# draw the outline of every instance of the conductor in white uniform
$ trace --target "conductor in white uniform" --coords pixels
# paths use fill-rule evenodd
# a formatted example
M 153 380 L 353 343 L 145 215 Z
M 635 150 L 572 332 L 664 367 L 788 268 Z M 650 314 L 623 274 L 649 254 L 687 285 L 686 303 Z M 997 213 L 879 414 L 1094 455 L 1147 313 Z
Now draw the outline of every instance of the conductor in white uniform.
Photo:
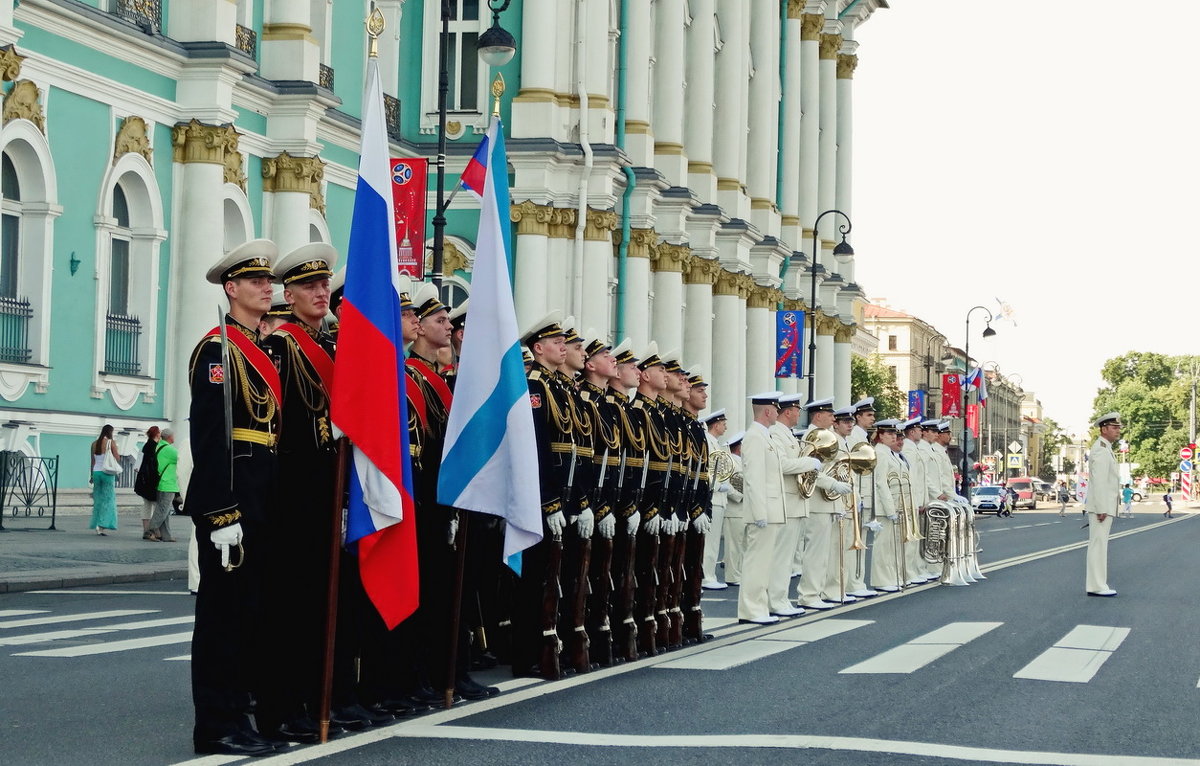
M 1114 411 L 1103 415 L 1094 422 L 1101 432 L 1089 451 L 1089 483 L 1085 500 L 1085 506 L 1089 522 L 1089 537 L 1086 566 L 1086 590 L 1088 596 L 1115 597 L 1118 593 L 1107 584 L 1107 555 L 1108 541 L 1113 517 L 1118 511 L 1120 500 L 1120 488 L 1118 467 L 1113 451 L 1113 446 L 1120 438 L 1122 425 L 1119 413 Z

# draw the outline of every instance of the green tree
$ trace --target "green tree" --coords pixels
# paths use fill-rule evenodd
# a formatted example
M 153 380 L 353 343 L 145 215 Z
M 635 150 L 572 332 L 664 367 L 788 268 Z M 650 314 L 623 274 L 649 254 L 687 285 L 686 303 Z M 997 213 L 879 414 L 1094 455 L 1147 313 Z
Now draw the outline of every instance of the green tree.
M 1093 405 L 1094 417 L 1113 410 L 1120 412 L 1125 425 L 1122 438 L 1129 443 L 1128 461 L 1138 464 L 1134 476 L 1166 477 L 1171 471 L 1177 470 L 1179 448 L 1188 442 L 1188 425 L 1192 369 L 1200 363 L 1200 358 L 1192 356 L 1172 356 L 1143 352 L 1130 352 L 1106 361 L 1102 369 L 1102 375 L 1107 385 L 1097 392 Z
M 901 418 L 907 411 L 905 395 L 897 388 L 894 372 L 883 364 L 878 354 L 872 354 L 869 359 L 860 357 L 856 355 L 851 357 L 851 399 L 856 401 L 869 396 L 874 397 L 877 419 Z
M 1053 482 L 1056 477 L 1053 459 L 1058 453 L 1061 446 L 1067 443 L 1069 439 L 1068 435 L 1063 431 L 1057 422 L 1050 418 L 1043 419 L 1044 429 L 1041 440 L 1041 452 L 1040 465 L 1036 467 L 1036 475 L 1048 482 Z

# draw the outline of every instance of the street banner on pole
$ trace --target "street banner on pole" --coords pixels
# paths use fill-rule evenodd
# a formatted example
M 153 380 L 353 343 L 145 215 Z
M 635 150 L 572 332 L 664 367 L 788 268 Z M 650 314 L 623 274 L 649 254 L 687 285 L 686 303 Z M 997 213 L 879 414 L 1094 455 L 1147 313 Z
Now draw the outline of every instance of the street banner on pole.
M 968 404 L 966 416 L 967 425 L 973 435 L 978 439 L 979 435 L 980 405 L 976 404 Z
M 907 416 L 909 419 L 917 417 L 924 417 L 926 410 L 926 391 L 917 389 L 908 391 L 908 411 Z
M 777 356 L 775 374 L 776 378 L 800 377 L 802 357 L 801 332 L 805 323 L 805 312 L 793 311 L 780 311 L 776 313 L 777 319 Z
M 947 373 L 942 375 L 941 417 L 961 417 L 961 399 L 962 395 L 961 384 L 961 376 L 957 373 Z
M 424 275 L 426 199 L 428 160 L 421 158 L 392 158 L 391 163 L 391 176 L 394 204 L 397 250 L 397 266 L 400 273 L 420 281 Z

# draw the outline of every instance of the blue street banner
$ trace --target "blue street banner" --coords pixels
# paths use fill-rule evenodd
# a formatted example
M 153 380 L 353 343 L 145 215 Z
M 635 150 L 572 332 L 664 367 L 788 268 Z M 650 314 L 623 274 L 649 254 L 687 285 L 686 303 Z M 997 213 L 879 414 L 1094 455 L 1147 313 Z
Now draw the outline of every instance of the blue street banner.
M 923 390 L 910 390 L 908 393 L 908 418 L 923 417 L 926 411 L 926 396 L 927 392 Z
M 801 377 L 802 371 L 802 346 L 801 342 L 805 319 L 805 312 L 795 311 L 777 311 L 777 354 L 775 374 L 775 378 Z

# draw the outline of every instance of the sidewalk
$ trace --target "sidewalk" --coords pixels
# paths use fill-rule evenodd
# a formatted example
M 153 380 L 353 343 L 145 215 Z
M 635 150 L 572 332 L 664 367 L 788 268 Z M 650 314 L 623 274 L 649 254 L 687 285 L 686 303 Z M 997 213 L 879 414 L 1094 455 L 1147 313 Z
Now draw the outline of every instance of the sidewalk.
M 59 507 L 54 530 L 50 530 L 50 516 L 13 517 L 9 508 L 3 518 L 4 531 L 0 533 L 0 593 L 84 585 L 99 585 L 154 580 L 179 579 L 181 588 L 186 589 L 188 542 L 194 529 L 190 518 L 176 515 L 171 517 L 169 524 L 176 543 L 143 541 L 140 502 L 134 507 L 126 497 L 119 497 L 118 529 L 99 536 L 87 527 L 90 520 L 90 506 L 68 505 Z

